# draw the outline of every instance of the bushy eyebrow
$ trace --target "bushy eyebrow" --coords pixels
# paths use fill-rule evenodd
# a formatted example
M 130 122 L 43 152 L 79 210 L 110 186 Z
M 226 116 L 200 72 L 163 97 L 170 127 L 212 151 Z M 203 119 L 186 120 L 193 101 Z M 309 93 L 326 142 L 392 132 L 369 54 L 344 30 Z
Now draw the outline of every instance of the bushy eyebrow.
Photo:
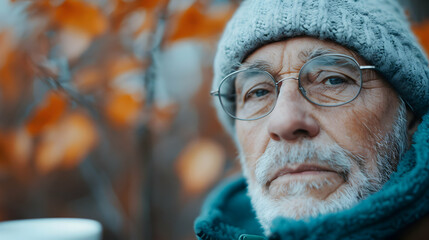
M 331 49 L 321 48 L 317 48 L 315 49 L 311 49 L 305 50 L 298 55 L 298 57 L 304 64 L 312 59 L 313 59 L 320 56 L 328 54 L 337 54 L 339 53 Z
M 238 69 L 258 69 L 263 70 L 269 72 L 272 70 L 271 64 L 266 61 L 260 60 L 256 60 L 258 61 L 247 63 L 243 63 L 239 64 L 239 65 Z
M 298 58 L 300 61 L 299 65 L 298 70 L 306 63 L 311 60 L 317 57 L 328 54 L 338 54 L 338 52 L 334 50 L 328 48 L 324 48 L 318 47 L 320 48 L 313 48 L 304 50 L 298 54 Z M 269 73 L 273 73 L 274 71 L 269 62 L 262 60 L 257 60 L 253 62 L 251 62 L 239 63 L 237 67 L 236 68 L 237 70 L 246 69 L 258 69 L 269 72 Z
M 322 55 L 329 54 L 333 54 L 338 53 L 330 49 L 318 48 L 314 49 L 309 49 L 305 50 L 298 54 L 298 57 L 300 61 L 304 64 L 312 59 Z M 240 70 L 241 69 L 260 69 L 269 72 L 273 70 L 270 63 L 266 61 L 262 60 L 257 60 L 254 62 L 250 62 L 240 63 L 236 69 Z

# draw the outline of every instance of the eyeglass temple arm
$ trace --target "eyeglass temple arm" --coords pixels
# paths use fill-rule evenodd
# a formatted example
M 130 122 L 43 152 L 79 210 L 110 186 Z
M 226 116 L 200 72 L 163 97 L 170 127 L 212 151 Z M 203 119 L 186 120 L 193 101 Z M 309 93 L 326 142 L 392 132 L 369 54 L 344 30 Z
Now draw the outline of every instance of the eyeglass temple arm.
M 412 112 L 414 112 L 414 109 L 406 100 L 399 96 L 401 99 Z M 376 69 L 376 67 L 374 66 L 360 66 L 361 71 L 362 70 L 371 69 Z
M 210 95 L 213 96 L 228 97 L 226 98 L 230 97 L 234 97 L 237 95 L 233 94 L 220 94 L 219 91 L 214 91 L 210 92 Z
M 374 66 L 360 66 L 361 71 L 362 70 L 371 69 L 376 69 L 376 67 Z

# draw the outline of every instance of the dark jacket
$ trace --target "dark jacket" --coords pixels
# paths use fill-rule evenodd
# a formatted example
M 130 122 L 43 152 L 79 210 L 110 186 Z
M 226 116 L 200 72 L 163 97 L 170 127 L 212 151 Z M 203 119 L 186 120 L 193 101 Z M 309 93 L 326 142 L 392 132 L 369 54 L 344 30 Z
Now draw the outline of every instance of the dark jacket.
M 254 239 L 277 239 L 287 240 L 300 239 L 429 239 L 429 221 L 425 216 L 429 214 L 429 114 L 426 114 L 413 137 L 413 143 L 410 149 L 403 155 L 396 172 L 393 173 L 390 179 L 379 192 L 375 193 L 352 208 L 340 212 L 321 215 L 307 221 L 278 218 L 274 220 L 271 228 L 272 236 L 264 236 L 260 225 L 255 218 L 255 214 L 251 206 L 249 197 L 247 195 L 247 186 L 245 180 L 241 177 L 227 180 L 211 193 L 207 199 L 202 209 L 201 215 L 196 219 L 194 227 L 198 238 L 203 240 L 214 239 L 236 240 L 240 239 L 252 239 L 252 235 L 256 235 Z

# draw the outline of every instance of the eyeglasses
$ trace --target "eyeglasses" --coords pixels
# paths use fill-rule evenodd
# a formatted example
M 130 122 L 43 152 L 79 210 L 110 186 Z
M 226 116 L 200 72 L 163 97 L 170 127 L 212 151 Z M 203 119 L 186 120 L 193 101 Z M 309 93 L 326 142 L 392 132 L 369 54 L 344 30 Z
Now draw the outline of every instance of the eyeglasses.
M 280 85 L 284 81 L 293 79 L 298 81 L 298 87 L 302 95 L 310 102 L 319 106 L 323 106 L 330 107 L 343 105 L 352 101 L 358 96 L 362 88 L 362 70 L 375 69 L 375 66 L 360 66 L 356 60 L 349 56 L 341 54 L 326 54 L 313 58 L 302 66 L 299 72 L 298 78 L 290 77 L 276 81 L 274 77 L 267 71 L 255 68 L 242 69 L 234 72 L 226 76 L 221 82 L 217 91 L 210 92 L 212 96 L 218 96 L 221 105 L 225 112 L 233 118 L 240 120 L 254 120 L 262 118 L 266 116 L 272 112 L 276 104 L 279 94 Z

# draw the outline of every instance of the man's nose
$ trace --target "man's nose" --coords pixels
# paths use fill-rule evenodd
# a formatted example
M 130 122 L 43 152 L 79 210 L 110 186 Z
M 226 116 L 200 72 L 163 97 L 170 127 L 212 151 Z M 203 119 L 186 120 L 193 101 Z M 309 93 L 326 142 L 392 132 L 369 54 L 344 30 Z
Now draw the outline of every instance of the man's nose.
M 298 89 L 298 82 L 293 80 L 291 81 L 287 80 L 282 83 L 276 105 L 274 109 L 268 116 L 269 118 L 268 129 L 270 137 L 275 141 L 279 141 L 283 140 L 290 141 L 298 140 L 300 138 L 312 138 L 318 135 L 320 128 L 319 124 L 311 113 L 312 106 L 310 104 L 301 94 Z

